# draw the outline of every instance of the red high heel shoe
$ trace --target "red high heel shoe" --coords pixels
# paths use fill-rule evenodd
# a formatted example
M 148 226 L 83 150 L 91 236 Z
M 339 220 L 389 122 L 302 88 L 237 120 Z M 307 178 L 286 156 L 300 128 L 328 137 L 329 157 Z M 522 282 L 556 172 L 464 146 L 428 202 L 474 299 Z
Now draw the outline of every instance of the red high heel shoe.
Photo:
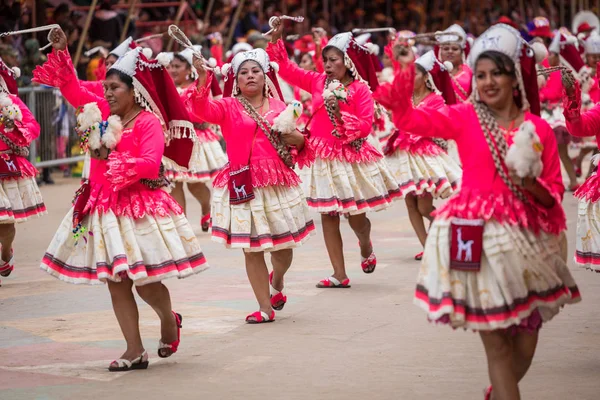
M 203 232 L 208 232 L 209 229 L 211 225 L 211 215 L 212 214 L 208 213 L 201 218 L 201 227 Z
M 491 400 L 492 388 L 491 384 L 487 389 L 486 388 L 484 400 Z
M 167 344 L 163 343 L 162 340 L 159 340 L 158 355 L 161 358 L 168 358 L 173 354 L 177 352 L 180 341 L 180 336 L 182 325 L 182 316 L 179 314 L 172 311 L 175 317 L 177 326 L 177 340 Z

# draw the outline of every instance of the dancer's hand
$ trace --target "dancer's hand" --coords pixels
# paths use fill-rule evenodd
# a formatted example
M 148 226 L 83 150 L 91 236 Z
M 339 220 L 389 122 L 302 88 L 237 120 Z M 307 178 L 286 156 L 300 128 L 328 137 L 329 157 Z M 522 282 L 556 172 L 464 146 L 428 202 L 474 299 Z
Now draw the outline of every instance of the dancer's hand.
M 53 28 L 50 33 L 50 38 L 52 45 L 53 48 L 58 51 L 66 49 L 68 44 L 67 38 L 64 32 L 61 28 Z
M 206 76 L 207 74 L 205 66 L 205 61 L 201 58 L 194 54 L 193 59 L 193 65 L 196 69 L 198 73 L 198 80 L 197 84 L 198 88 L 199 88 L 203 87 L 206 82 Z
M 402 40 L 393 46 L 393 53 L 395 60 L 399 62 L 402 66 L 404 68 L 413 63 L 415 58 L 412 48 L 408 42 L 409 41 Z
M 279 18 L 274 18 L 272 23 L 273 27 L 272 28 L 273 30 L 271 34 L 271 43 L 275 43 L 282 37 L 283 33 L 283 24 L 281 19 Z
M 281 135 L 282 140 L 289 146 L 295 146 L 299 148 L 300 148 L 304 145 L 305 139 L 304 135 L 301 133 L 296 129 L 291 132 L 282 132 Z
M 107 160 L 110 153 L 109 149 L 103 145 L 98 149 L 90 149 L 90 156 L 93 158 L 101 160 Z
M 332 110 L 336 117 L 341 118 L 339 103 L 338 99 L 334 96 L 330 96 L 325 100 L 326 106 Z

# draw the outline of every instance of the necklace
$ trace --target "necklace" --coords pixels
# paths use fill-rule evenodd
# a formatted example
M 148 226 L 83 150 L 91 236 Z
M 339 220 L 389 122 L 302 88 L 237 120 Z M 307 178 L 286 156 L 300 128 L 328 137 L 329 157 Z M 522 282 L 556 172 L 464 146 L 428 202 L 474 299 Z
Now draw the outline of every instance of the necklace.
M 429 94 L 428 92 L 425 92 L 425 94 L 418 97 L 417 98 L 413 92 L 412 99 L 412 103 L 413 107 L 417 107 Z
M 143 110 L 139 110 L 134 116 L 129 119 L 124 123 L 122 124 L 123 128 L 124 128 L 138 116 L 142 111 Z

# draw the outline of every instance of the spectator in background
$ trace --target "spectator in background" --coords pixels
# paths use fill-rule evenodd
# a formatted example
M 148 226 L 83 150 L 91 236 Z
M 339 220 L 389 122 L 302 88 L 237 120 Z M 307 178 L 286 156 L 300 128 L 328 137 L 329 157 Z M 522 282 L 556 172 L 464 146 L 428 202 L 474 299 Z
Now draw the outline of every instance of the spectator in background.
M 116 11 L 112 10 L 112 2 L 109 0 L 102 0 L 99 10 L 95 12 L 93 19 L 92 19 L 89 31 L 89 39 L 92 41 L 101 40 L 110 43 L 110 48 L 116 47 L 120 41 L 121 32 L 123 28 L 123 24 L 120 16 Z
M 57 24 L 65 31 L 70 24 L 71 26 L 70 16 L 71 12 L 67 3 L 60 3 L 54 11 L 52 21 L 51 23 Z
M 37 39 L 30 38 L 26 40 L 24 46 L 24 55 L 22 59 L 21 66 L 21 76 L 19 82 L 20 86 L 28 86 L 31 84 L 31 80 L 33 76 L 32 72 L 35 67 L 44 63 L 47 58 L 42 53 L 39 49 L 40 45 Z

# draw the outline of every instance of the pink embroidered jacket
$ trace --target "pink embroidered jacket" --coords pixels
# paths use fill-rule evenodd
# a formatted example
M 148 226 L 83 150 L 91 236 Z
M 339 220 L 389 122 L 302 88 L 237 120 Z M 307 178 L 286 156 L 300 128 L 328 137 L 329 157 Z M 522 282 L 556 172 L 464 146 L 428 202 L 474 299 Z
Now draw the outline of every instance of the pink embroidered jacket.
M 209 74 L 205 86 L 199 89 L 195 86 L 186 92 L 188 98 L 186 102 L 190 105 L 191 113 L 202 120 L 220 125 L 226 142 L 226 148 L 229 164 L 224 167 L 215 178 L 213 185 L 217 187 L 225 187 L 229 181 L 229 172 L 247 165 L 250 157 L 250 168 L 254 187 L 278 185 L 295 186 L 299 184 L 299 178 L 295 172 L 284 163 L 264 132 L 246 111 L 238 99 L 233 97 L 229 97 L 214 101 L 209 98 L 210 83 L 213 74 Z M 269 111 L 264 116 L 270 124 L 286 107 L 285 103 L 270 97 L 269 102 Z M 297 159 L 301 167 L 306 165 L 314 158 L 307 140 L 304 146 Z
M 26 105 L 22 102 L 18 96 L 7 94 L 15 106 L 19 107 L 22 115 L 22 121 L 14 120 L 14 128 L 10 131 L 6 130 L 4 124 L 0 124 L 0 131 L 11 143 L 24 147 L 28 147 L 32 141 L 39 137 L 40 133 L 40 126 Z M 33 177 L 37 175 L 38 171 L 29 161 L 26 157 L 19 156 L 15 156 L 16 161 L 23 177 Z M 10 150 L 10 146 L 0 139 L 0 153 Z
M 336 159 L 352 163 L 373 161 L 381 159 L 382 155 L 368 142 L 364 142 L 360 151 L 356 151 L 349 143 L 355 140 L 368 137 L 373 130 L 374 110 L 374 102 L 368 85 L 356 80 L 347 87 L 349 92 L 347 103 L 340 102 L 340 109 L 342 117 L 342 123 L 335 127 L 342 138 L 337 138 L 331 134 L 334 128 L 324 106 L 323 93 L 327 77 L 324 73 L 309 71 L 300 68 L 289 59 L 282 40 L 275 44 L 269 43 L 267 50 L 270 58 L 279 64 L 279 75 L 289 83 L 312 94 L 312 104 L 313 118 L 310 124 L 311 137 L 309 141 L 317 156 L 324 159 Z
M 413 108 L 410 100 L 413 88 L 414 67 L 397 75 L 392 86 L 382 87 L 373 96 L 393 112 L 393 120 L 397 127 L 426 136 L 437 135 L 444 139 L 451 139 L 456 141 L 463 169 L 462 185 L 459 192 L 435 213 L 439 217 L 444 218 L 457 217 L 469 219 L 494 219 L 500 222 L 519 226 L 536 232 L 540 230 L 556 234 L 566 229 L 566 218 L 561 203 L 564 191 L 555 137 L 549 125 L 540 118 L 528 112 L 525 113 L 525 119 L 533 123 L 544 147 L 542 155 L 543 171 L 537 181 L 546 188 L 555 200 L 554 206 L 548 209 L 540 205 L 530 196 L 528 202 L 524 203 L 513 194 L 499 175 L 472 103 L 463 103 L 438 109 L 424 108 Z M 510 132 L 506 138 L 509 145 L 513 143 Z
M 398 130 L 397 134 L 392 135 L 388 141 L 387 148 L 391 152 L 398 150 L 404 150 L 413 154 L 433 156 L 438 155 L 445 152 L 442 148 L 433 142 L 432 137 L 438 137 L 434 132 L 430 135 L 413 134 L 403 130 Z M 445 107 L 445 102 L 442 96 L 434 93 L 430 93 L 416 106 L 420 108 L 439 109 Z M 386 83 L 383 85 L 391 85 L 391 83 Z
M 461 66 L 461 71 L 454 76 L 455 80 L 452 80 L 452 84 L 456 93 L 458 94 L 457 100 L 462 102 L 467 100 L 471 93 L 471 88 L 473 73 L 469 66 L 463 63 Z M 456 84 L 457 82 L 460 86 L 460 89 Z
M 159 171 L 164 149 L 164 133 L 160 122 L 156 116 L 149 112 L 143 110 L 136 119 L 133 128 L 123 130 L 121 141 L 117 145 L 116 149 L 110 153 L 108 160 L 102 160 L 92 159 L 89 183 L 91 187 L 91 194 L 84 211 L 91 211 L 104 212 L 111 211 L 118 216 L 127 216 L 135 218 L 142 218 L 145 214 L 165 216 L 170 213 L 179 214 L 184 212 L 177 203 L 166 191 L 158 189 L 151 189 L 139 181 L 143 179 L 155 179 L 159 177 Z

